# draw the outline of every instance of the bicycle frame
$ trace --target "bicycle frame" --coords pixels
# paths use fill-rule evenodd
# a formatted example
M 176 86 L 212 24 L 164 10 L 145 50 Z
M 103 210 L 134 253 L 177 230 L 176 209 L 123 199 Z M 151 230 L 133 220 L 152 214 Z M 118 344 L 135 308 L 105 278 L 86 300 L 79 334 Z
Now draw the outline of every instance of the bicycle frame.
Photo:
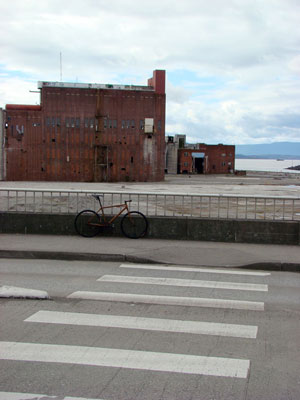
M 99 224 L 99 226 L 106 226 L 111 224 L 126 210 L 129 214 L 130 212 L 127 202 L 131 202 L 131 200 L 127 201 L 124 202 L 126 203 L 116 205 L 102 206 L 102 204 L 100 198 L 98 198 L 99 204 L 100 204 L 100 208 L 97 210 L 97 214 L 100 214 L 100 211 L 103 218 L 104 224 Z M 107 221 L 107 219 L 105 215 L 104 209 L 112 208 L 116 208 L 118 207 L 122 207 L 122 208 L 117 215 L 112 216 L 112 218 Z

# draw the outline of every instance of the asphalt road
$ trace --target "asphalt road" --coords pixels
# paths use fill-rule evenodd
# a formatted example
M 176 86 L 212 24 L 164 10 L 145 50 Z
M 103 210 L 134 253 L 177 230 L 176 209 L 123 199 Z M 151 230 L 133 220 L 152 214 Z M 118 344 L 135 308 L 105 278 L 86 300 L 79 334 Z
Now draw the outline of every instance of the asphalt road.
M 197 400 L 261 399 L 268 400 L 298 400 L 300 396 L 300 348 L 299 344 L 300 322 L 300 275 L 295 273 L 225 269 L 159 266 L 96 262 L 28 260 L 10 260 L 0 259 L 1 284 L 48 291 L 52 300 L 0 299 L 1 314 L 0 341 L 0 400 L 53 398 L 59 399 L 148 400 Z

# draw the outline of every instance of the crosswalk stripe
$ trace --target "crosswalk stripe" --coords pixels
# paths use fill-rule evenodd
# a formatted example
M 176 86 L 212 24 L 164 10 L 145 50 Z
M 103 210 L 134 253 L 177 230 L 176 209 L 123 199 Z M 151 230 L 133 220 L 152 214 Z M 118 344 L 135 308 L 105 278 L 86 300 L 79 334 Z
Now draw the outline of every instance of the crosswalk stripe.
M 0 342 L 0 358 L 6 360 L 76 364 L 83 365 L 136 369 L 156 371 L 206 375 L 213 376 L 243 378 L 247 378 L 250 366 L 250 360 L 229 358 L 166 353 L 144 351 L 78 346 L 47 344 L 12 342 Z
M 161 265 L 141 264 L 121 264 L 119 268 L 141 269 L 158 270 L 180 271 L 191 272 L 198 272 L 216 274 L 223 274 L 238 275 L 253 276 L 264 277 L 272 275 L 268 272 L 256 271 L 248 271 L 228 269 L 205 268 L 199 267 L 172 266 Z
M 189 306 L 204 307 L 223 308 L 247 310 L 260 311 L 264 311 L 264 303 L 260 302 L 233 300 L 222 299 L 186 297 L 168 296 L 146 295 L 122 293 L 99 292 L 81 291 L 76 291 L 66 297 L 69 298 L 73 298 L 89 300 L 115 301 L 137 303 L 145 303 L 165 305 Z
M 231 337 L 248 338 L 252 339 L 256 338 L 257 332 L 257 326 L 217 323 L 197 321 L 175 320 L 168 319 L 148 318 L 125 316 L 120 316 L 78 313 L 60 312 L 41 310 L 24 320 L 26 322 L 47 323 L 72 325 L 120 328 L 170 332 L 224 336 Z
M 197 280 L 181 279 L 167 278 L 127 276 L 115 275 L 105 275 L 96 280 L 99 281 L 109 282 L 126 283 L 142 284 L 157 285 L 176 286 L 185 287 L 197 287 L 219 289 L 239 290 L 248 291 L 268 291 L 268 285 L 262 284 L 241 283 L 233 282 L 225 282 L 213 281 Z
M 51 400 L 51 399 L 56 400 L 60 399 L 67 400 L 102 400 L 100 399 L 85 398 L 79 397 L 71 397 L 62 395 L 60 396 L 55 395 L 39 394 L 28 393 L 8 392 L 0 392 L 0 400 L 46 400 L 44 399 Z

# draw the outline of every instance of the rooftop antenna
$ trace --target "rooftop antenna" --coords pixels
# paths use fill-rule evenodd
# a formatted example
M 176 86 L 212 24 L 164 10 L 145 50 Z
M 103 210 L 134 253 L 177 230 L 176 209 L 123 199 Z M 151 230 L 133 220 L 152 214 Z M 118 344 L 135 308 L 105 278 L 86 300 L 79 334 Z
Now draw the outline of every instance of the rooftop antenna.
M 62 82 L 62 52 L 60 52 L 60 82 Z

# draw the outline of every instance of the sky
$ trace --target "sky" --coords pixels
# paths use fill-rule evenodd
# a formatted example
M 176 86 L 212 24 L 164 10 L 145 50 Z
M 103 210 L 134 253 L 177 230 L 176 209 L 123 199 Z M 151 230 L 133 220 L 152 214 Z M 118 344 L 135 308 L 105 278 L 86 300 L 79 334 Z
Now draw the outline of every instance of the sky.
M 61 81 L 72 82 L 136 84 L 146 85 L 154 69 L 166 69 L 167 78 L 166 135 L 186 134 L 188 142 L 196 142 L 234 144 L 254 144 L 284 141 L 300 141 L 300 0 L 104 0 L 0 0 L 1 35 L 0 40 L 0 108 L 10 103 L 27 104 L 39 104 L 39 94 L 30 92 L 37 90 L 37 81 Z

